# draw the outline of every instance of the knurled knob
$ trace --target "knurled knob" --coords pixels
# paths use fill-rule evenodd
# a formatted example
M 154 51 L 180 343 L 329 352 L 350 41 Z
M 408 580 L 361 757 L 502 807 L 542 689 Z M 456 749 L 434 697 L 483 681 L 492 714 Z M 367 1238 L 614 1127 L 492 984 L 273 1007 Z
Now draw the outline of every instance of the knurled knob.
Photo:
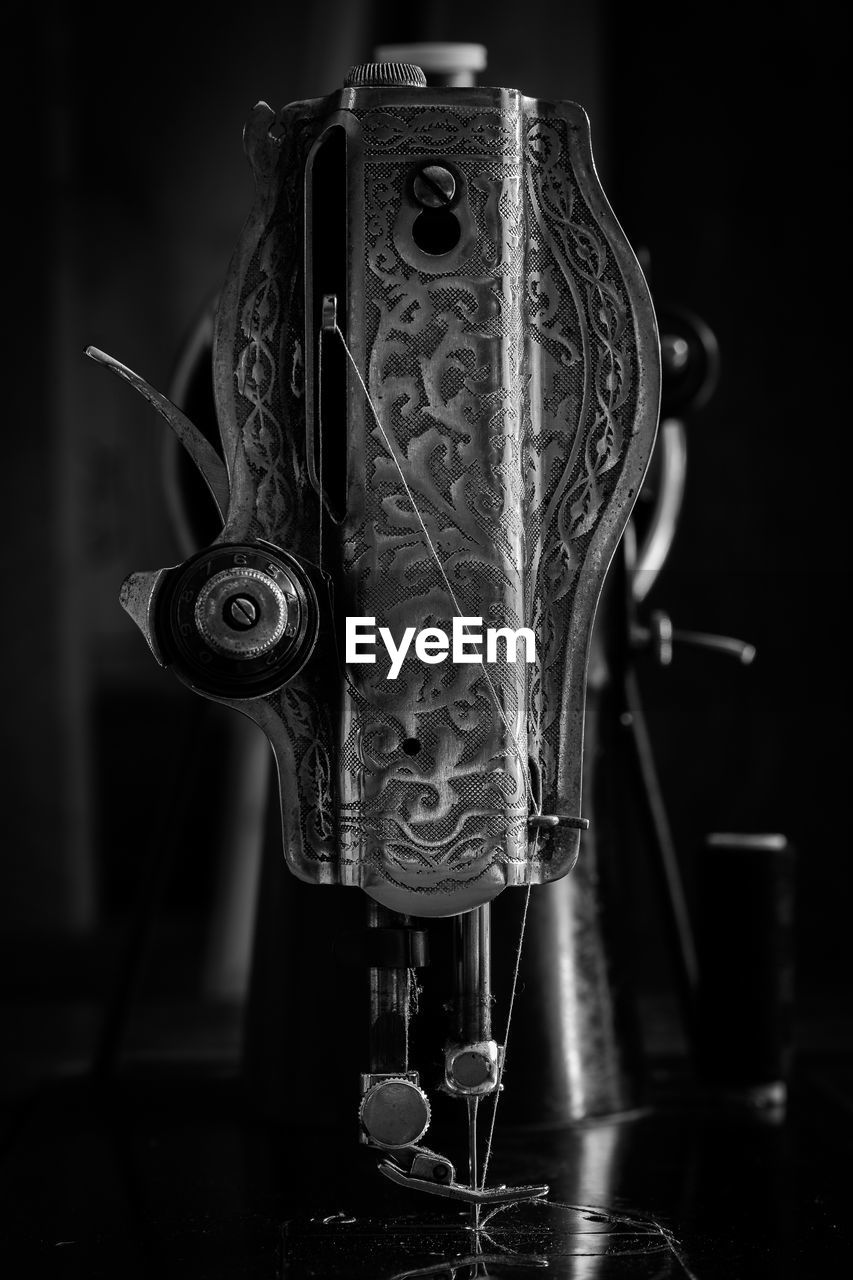
M 211 648 L 232 658 L 245 659 L 255 658 L 271 650 L 281 639 L 287 630 L 290 610 L 299 611 L 295 595 L 289 598 L 271 576 L 259 570 L 241 565 L 222 570 L 207 581 L 199 593 L 194 610 L 196 628 Z
M 395 87 L 399 86 L 426 87 L 426 76 L 420 67 L 410 63 L 389 61 L 358 64 L 351 67 L 344 80 L 344 87 Z
M 360 1104 L 359 1117 L 364 1130 L 369 1139 L 377 1145 L 392 1149 L 412 1145 L 418 1142 L 428 1128 L 431 1117 L 430 1105 L 426 1094 L 409 1079 L 392 1077 L 377 1082 L 366 1092 Z
M 155 600 L 155 630 L 165 660 L 183 681 L 211 696 L 239 700 L 258 698 L 282 687 L 303 667 L 313 653 L 319 633 L 321 607 L 308 566 L 284 550 L 259 542 L 219 543 L 205 549 L 166 574 Z

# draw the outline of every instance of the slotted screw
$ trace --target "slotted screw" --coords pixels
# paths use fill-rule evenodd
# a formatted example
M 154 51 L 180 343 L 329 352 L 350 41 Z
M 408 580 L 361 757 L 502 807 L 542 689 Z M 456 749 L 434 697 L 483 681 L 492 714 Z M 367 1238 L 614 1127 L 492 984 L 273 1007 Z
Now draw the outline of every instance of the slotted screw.
M 436 209 L 445 208 L 449 206 L 455 194 L 456 182 L 452 173 L 442 165 L 425 165 L 415 176 L 413 183 L 413 193 L 416 200 L 423 208 Z
M 242 629 L 248 629 L 256 624 L 258 617 L 258 609 L 256 604 L 251 598 L 244 596 L 236 596 L 231 599 L 228 606 L 229 618 L 233 624 Z

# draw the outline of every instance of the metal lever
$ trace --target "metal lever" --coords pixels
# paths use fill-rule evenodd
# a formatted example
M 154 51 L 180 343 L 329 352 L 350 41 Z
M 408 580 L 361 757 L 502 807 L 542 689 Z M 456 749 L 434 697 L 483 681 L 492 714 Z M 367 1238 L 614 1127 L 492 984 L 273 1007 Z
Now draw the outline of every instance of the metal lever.
M 145 379 L 113 357 L 93 346 L 88 346 L 84 353 L 91 359 L 119 376 L 141 395 L 166 421 L 197 467 L 210 492 L 222 520 L 226 521 L 230 498 L 230 482 L 225 464 L 211 444 L 183 412 L 164 395 L 151 386 Z
M 380 1172 L 398 1185 L 472 1205 L 496 1206 L 536 1199 L 548 1194 L 549 1188 L 547 1184 L 507 1187 L 479 1188 L 466 1186 L 456 1182 L 455 1168 L 449 1159 L 426 1148 L 414 1146 L 395 1153 L 394 1158 L 383 1159 L 378 1166 Z M 400 1162 L 408 1158 L 408 1167 Z
M 634 649 L 651 648 L 660 666 L 671 665 L 674 645 L 685 645 L 716 652 L 734 658 L 744 665 L 751 665 L 756 655 L 755 645 L 734 638 L 687 630 L 681 630 L 673 627 L 670 617 L 664 611 L 655 611 L 651 616 L 648 628 L 638 624 L 631 625 L 631 642 Z
M 561 827 L 566 827 L 581 830 L 589 830 L 590 820 L 583 817 L 567 815 L 535 814 L 528 817 L 528 826 L 536 830 L 551 830 Z

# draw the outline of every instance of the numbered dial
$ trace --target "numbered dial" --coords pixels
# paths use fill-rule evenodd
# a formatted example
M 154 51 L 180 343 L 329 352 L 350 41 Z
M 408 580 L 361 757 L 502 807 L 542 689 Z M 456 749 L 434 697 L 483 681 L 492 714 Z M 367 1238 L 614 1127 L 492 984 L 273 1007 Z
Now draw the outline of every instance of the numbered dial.
M 205 692 L 228 698 L 252 698 L 279 688 L 298 672 L 311 654 L 317 639 L 319 612 L 316 594 L 306 571 L 294 557 L 261 545 L 222 545 L 197 556 L 175 571 L 163 592 L 158 613 L 158 629 L 165 654 L 183 679 Z

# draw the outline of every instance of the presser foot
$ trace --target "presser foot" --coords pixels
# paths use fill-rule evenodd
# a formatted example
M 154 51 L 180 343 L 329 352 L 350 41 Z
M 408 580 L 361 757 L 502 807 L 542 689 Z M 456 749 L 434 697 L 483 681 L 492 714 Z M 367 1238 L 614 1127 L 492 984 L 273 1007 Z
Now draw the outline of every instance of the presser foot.
M 549 1188 L 547 1184 L 479 1188 L 457 1183 L 453 1163 L 442 1155 L 420 1147 L 411 1147 L 379 1162 L 378 1169 L 383 1175 L 401 1186 L 450 1199 L 470 1205 L 496 1206 L 536 1199 L 548 1194 Z

